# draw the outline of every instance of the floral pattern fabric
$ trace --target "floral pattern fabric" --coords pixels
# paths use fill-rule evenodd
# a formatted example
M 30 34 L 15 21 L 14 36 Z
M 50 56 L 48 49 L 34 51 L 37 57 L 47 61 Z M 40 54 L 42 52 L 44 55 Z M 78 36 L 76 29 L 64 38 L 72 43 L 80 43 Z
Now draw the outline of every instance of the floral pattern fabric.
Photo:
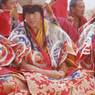
M 13 61 L 15 56 L 14 52 L 10 46 L 9 44 L 10 44 L 8 40 L 4 37 L 0 35 L 0 66 L 7 66 L 13 62 L 11 61 Z
M 91 91 L 95 90 L 95 79 L 92 74 L 86 71 L 81 71 L 81 76 L 79 77 L 73 78 L 73 79 L 70 77 L 59 79 L 55 79 L 49 78 L 46 76 L 36 72 L 29 73 L 31 72 L 23 72 L 23 77 L 24 75 L 25 80 L 27 83 L 28 88 L 29 88 L 27 92 L 27 90 L 23 90 L 19 88 L 18 87 L 18 86 L 14 78 L 12 76 L 14 75 L 7 76 L 5 81 L 5 78 L 2 82 L 2 80 L 0 80 L 0 94 L 5 95 L 11 95 L 11 94 L 14 95 L 87 95 L 88 92 Z M 8 94 L 4 93 L 3 89 L 4 89 L 6 85 L 9 87 L 10 87 L 9 92 L 10 94 Z M 0 77 L 1 79 L 1 75 Z
M 26 77 L 27 83 L 30 91 L 32 95 L 87 95 L 86 93 L 91 90 L 94 90 L 95 88 L 95 80 L 93 76 L 89 74 L 87 74 L 87 71 L 81 71 L 81 76 L 79 77 L 77 77 L 73 79 L 69 77 L 60 79 L 54 79 L 46 77 L 46 76 L 39 73 L 32 72 L 34 73 L 30 74 L 32 73 L 24 73 L 24 74 Z
M 58 61 L 61 49 L 63 47 L 64 43 L 68 43 L 67 44 L 65 52 L 75 55 L 76 55 L 76 53 L 74 49 L 73 48 L 72 40 L 70 38 L 66 33 L 65 31 L 64 31 L 56 25 L 48 21 L 46 21 L 47 25 L 46 40 L 48 49 L 48 53 L 50 57 L 52 66 L 56 66 L 55 67 L 58 65 Z M 19 24 L 17 28 L 13 30 L 13 31 L 9 37 L 9 41 L 10 39 L 12 42 L 13 38 L 19 37 L 18 36 L 22 35 L 26 36 L 27 39 L 27 33 L 26 33 L 27 31 L 25 29 L 24 24 L 23 22 Z M 37 50 L 37 45 L 33 40 L 31 36 L 33 46 L 36 51 L 39 52 L 38 48 Z M 22 40 L 20 39 L 17 41 L 22 42 Z M 30 43 L 29 39 L 28 42 L 29 43 Z M 25 42 L 26 46 L 27 46 L 27 45 Z M 66 56 L 68 55 L 63 55 Z
M 93 70 L 95 70 L 95 60 L 94 55 L 95 57 L 95 51 L 94 47 L 95 43 L 95 21 L 94 23 L 92 18 L 90 21 L 91 22 L 86 23 L 84 26 L 83 31 L 80 36 L 80 38 L 78 44 L 78 45 L 80 56 L 79 60 L 80 59 L 81 66 L 86 69 Z
M 15 36 L 10 36 L 9 40 L 11 40 L 6 44 L 9 44 L 11 49 L 12 49 L 16 56 L 15 56 L 13 61 L 9 66 L 8 68 L 7 68 L 0 66 L 0 72 L 4 70 L 8 73 L 6 73 L 0 74 L 0 95 L 29 95 L 29 94 L 32 95 L 87 95 L 88 91 L 92 91 L 95 90 L 95 79 L 93 75 L 93 71 L 85 70 L 77 70 L 73 72 L 71 76 L 67 76 L 66 78 L 56 79 L 50 78 L 42 74 L 35 72 L 19 72 L 14 70 L 14 68 L 10 69 L 9 67 L 17 65 L 17 66 L 20 64 L 15 64 L 15 65 L 12 63 L 21 63 L 21 62 L 24 57 L 25 59 L 28 54 L 31 54 L 32 56 L 33 52 L 30 47 L 30 44 L 28 40 L 23 34 L 23 30 L 21 35 Z M 28 89 L 26 90 L 19 88 L 19 86 L 16 79 L 18 79 L 24 82 L 26 85 Z M 7 87 L 8 94 L 5 93 L 7 92 L 4 92 L 4 89 Z M 73 53 L 68 50 L 72 50 L 68 48 L 67 47 L 68 53 Z M 53 48 L 51 48 L 50 51 L 55 49 Z M 58 42 L 58 44 L 60 48 L 60 44 Z M 17 30 L 18 34 L 20 33 Z M 53 46 L 56 47 L 56 44 Z M 55 39 L 57 38 L 52 37 Z M 12 43 L 9 42 L 12 41 Z M 52 40 L 51 43 L 53 43 Z M 50 42 L 49 45 L 51 45 Z M 49 33 L 48 35 L 50 35 Z M 61 34 L 60 36 L 62 36 Z M 50 39 L 49 37 L 48 39 Z M 19 42 L 20 40 L 20 44 Z M 0 44 L 2 44 L 1 42 Z M 61 38 L 62 40 L 62 37 Z

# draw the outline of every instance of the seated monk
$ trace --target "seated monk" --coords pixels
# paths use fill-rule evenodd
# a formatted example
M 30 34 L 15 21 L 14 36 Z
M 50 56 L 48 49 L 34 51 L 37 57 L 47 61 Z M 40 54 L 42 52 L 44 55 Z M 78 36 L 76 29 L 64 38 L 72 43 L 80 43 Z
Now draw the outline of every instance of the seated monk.
M 6 93 L 2 95 L 8 95 L 9 93 L 15 95 L 15 94 L 28 95 L 32 94 L 35 95 L 44 94 L 48 94 L 57 95 L 55 94 L 64 95 L 65 92 L 69 95 L 72 91 L 68 89 L 72 89 L 71 85 L 74 86 L 74 91 L 79 92 L 81 91 L 78 87 L 84 84 L 85 80 L 87 81 L 87 86 L 86 88 L 82 88 L 82 92 L 84 94 L 89 89 L 91 89 L 90 85 L 90 80 L 92 79 L 91 83 L 95 84 L 94 83 L 93 76 L 91 76 L 84 71 L 78 70 L 76 64 L 73 63 L 76 59 L 76 53 L 74 50 L 72 42 L 68 35 L 59 27 L 56 25 L 48 21 L 43 18 L 43 10 L 41 6 L 37 5 L 33 5 L 31 6 L 27 5 L 23 7 L 24 20 L 18 27 L 14 29 L 9 38 L 9 42 L 5 43 L 6 44 L 13 50 L 15 56 L 13 58 L 10 63 L 6 65 L 8 70 L 12 72 L 10 72 L 5 74 L 2 73 L 3 76 L 0 75 L 1 78 L 0 81 L 2 84 L 2 89 L 0 93 Z M 8 85 L 10 81 L 15 84 L 9 87 L 14 87 L 14 89 L 6 91 L 3 88 L 7 87 L 8 90 Z M 72 67 L 75 69 L 73 71 L 69 73 L 70 69 L 68 69 Z M 71 80 L 72 80 L 77 84 L 77 82 L 81 84 L 76 85 L 73 84 Z M 3 37 L 2 38 L 1 36 L 0 41 L 4 43 L 6 41 L 2 41 Z M 1 65 L 3 71 L 5 65 Z M 65 76 L 66 77 L 68 78 L 64 80 Z M 3 55 L 3 52 L 1 52 L 1 55 Z M 80 83 L 80 80 L 82 80 L 82 83 Z M 0 50 L 3 51 L 3 49 Z M 69 76 L 69 77 L 66 76 L 70 75 Z M 74 94 L 78 95 L 75 93 L 74 93 Z

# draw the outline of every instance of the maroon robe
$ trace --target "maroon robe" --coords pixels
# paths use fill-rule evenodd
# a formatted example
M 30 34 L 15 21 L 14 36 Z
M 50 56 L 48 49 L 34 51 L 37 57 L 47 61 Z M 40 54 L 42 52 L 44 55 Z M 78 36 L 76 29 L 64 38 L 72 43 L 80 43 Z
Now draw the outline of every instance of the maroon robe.
M 58 21 L 63 30 L 67 31 L 66 32 L 75 43 L 79 38 L 79 35 L 77 31 L 77 28 L 72 25 L 66 18 L 61 17 L 56 19 L 58 20 Z

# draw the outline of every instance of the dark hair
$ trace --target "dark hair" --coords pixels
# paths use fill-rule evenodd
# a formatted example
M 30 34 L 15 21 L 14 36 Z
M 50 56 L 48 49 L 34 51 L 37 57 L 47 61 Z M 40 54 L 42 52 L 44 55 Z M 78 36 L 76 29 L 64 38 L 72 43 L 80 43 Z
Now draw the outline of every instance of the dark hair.
M 41 14 L 42 20 L 42 27 L 44 35 L 45 35 L 44 22 L 44 11 L 41 5 L 24 5 L 23 8 L 23 19 L 25 19 L 25 15 L 28 13 L 31 14 L 32 13 L 39 12 Z M 44 39 L 44 43 L 46 46 L 46 39 Z
M 7 4 L 5 3 L 9 0 L 0 0 L 0 9 L 2 9 L 2 4 Z
M 23 8 L 23 16 L 25 19 L 25 15 L 28 13 L 30 13 L 30 14 L 35 12 L 39 12 L 43 18 L 43 13 L 44 15 L 42 6 L 38 5 L 24 5 Z
M 81 0 L 71 0 L 70 3 L 69 8 L 71 12 L 71 8 L 76 6 L 77 1 L 83 1 Z

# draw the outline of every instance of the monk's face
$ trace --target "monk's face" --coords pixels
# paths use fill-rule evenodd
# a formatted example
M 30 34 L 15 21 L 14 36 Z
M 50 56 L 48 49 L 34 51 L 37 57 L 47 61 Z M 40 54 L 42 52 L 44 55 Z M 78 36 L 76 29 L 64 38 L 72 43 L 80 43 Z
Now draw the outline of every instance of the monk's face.
M 26 18 L 25 16 L 26 21 L 30 27 L 35 28 L 39 28 L 42 20 L 41 14 L 38 12 L 33 12 L 35 13 L 27 14 L 26 13 Z
M 73 9 L 75 15 L 79 17 L 84 15 L 85 7 L 83 0 L 77 0 L 76 5 Z

